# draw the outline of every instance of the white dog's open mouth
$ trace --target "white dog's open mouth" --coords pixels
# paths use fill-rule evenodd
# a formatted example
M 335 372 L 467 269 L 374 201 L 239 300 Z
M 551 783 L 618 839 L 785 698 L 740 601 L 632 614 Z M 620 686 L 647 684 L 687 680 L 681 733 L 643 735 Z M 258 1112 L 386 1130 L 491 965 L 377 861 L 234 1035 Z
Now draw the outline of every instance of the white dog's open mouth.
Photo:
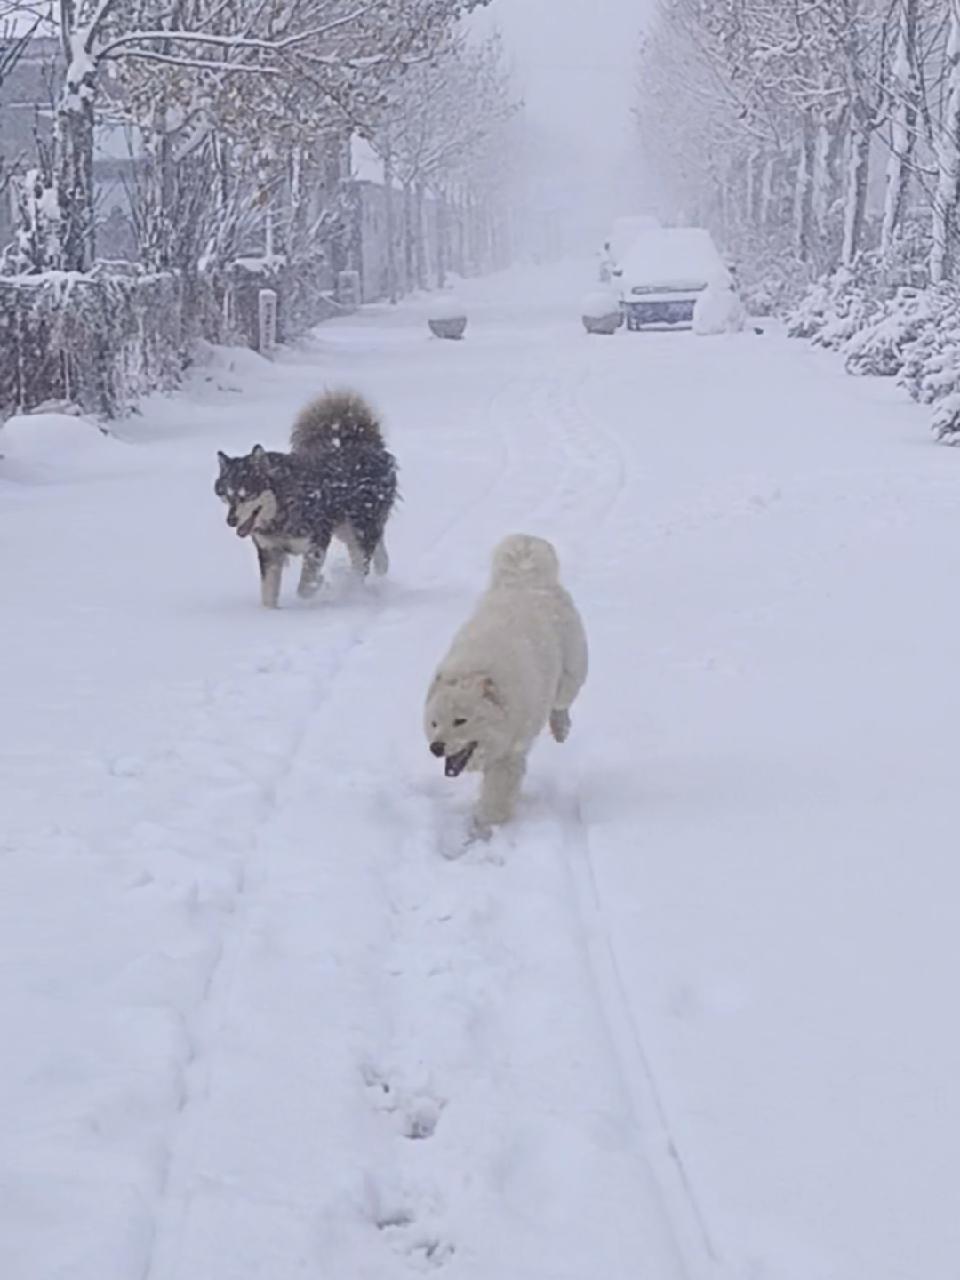
M 445 759 L 445 777 L 458 777 L 462 773 L 469 763 L 478 745 L 477 741 L 473 742 L 455 755 L 448 755 Z

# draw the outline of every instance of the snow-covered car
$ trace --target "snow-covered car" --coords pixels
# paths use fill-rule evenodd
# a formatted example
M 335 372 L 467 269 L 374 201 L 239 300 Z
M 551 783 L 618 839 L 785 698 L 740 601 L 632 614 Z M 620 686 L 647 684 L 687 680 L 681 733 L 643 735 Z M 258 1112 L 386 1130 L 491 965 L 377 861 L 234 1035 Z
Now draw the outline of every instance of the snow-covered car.
M 660 223 L 653 214 L 620 216 L 614 220 L 601 257 L 600 279 L 603 284 L 609 282 L 615 271 L 623 262 L 633 245 L 641 235 L 659 229 Z
M 709 283 L 728 274 L 728 270 L 708 231 L 700 228 L 673 228 L 646 232 L 637 239 L 622 263 L 614 272 L 628 329 L 636 330 L 650 324 L 664 325 L 691 325 L 697 299 Z

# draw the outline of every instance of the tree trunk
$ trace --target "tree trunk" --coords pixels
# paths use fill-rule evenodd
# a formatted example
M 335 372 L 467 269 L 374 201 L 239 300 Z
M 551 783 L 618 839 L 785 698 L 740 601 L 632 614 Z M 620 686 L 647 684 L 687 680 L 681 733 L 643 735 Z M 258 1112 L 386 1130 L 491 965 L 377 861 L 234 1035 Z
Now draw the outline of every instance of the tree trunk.
M 386 266 L 388 299 L 393 304 L 398 303 L 398 273 L 396 231 L 396 220 L 393 159 L 389 153 L 384 163 L 384 188 L 386 239 Z
M 796 169 L 795 219 L 798 254 L 801 262 L 807 263 L 811 260 L 813 247 L 814 205 L 814 190 L 817 138 L 813 121 L 809 113 L 804 113 L 800 151 Z
M 461 277 L 466 274 L 466 222 L 464 202 L 462 195 L 458 193 L 454 201 L 455 216 L 454 231 L 455 242 L 454 259 L 456 270 Z
M 415 213 L 413 185 L 409 181 L 404 183 L 403 190 L 403 252 L 404 260 L 405 292 L 411 292 L 415 286 L 417 275 L 415 262 L 416 252 L 415 242 L 416 236 L 414 221 Z
M 428 272 L 428 252 L 426 238 L 425 211 L 425 194 L 423 182 L 418 182 L 415 191 L 415 245 L 416 277 L 418 288 L 425 290 L 429 287 Z
M 855 119 L 850 133 L 849 144 L 847 183 L 845 198 L 842 262 L 846 267 L 853 267 L 862 246 L 869 178 L 870 134 L 864 123 Z
M 61 256 L 63 269 L 80 272 L 88 270 L 94 261 L 95 251 L 93 162 L 94 128 L 94 73 L 91 69 L 81 75 L 72 63 L 62 92 L 58 115 L 59 166 L 58 181 L 61 222 Z
M 445 287 L 447 274 L 449 225 L 447 199 L 444 192 L 440 191 L 437 195 L 437 228 L 436 232 L 437 252 L 437 282 L 440 289 Z
M 891 122 L 890 153 L 887 170 L 881 245 L 884 262 L 889 264 L 900 232 L 908 188 L 913 167 L 919 96 L 916 65 L 919 0 L 900 0 L 899 32 L 893 70 L 896 98 Z
M 770 229 L 773 223 L 775 180 L 775 169 L 776 161 L 774 156 L 770 154 L 764 165 L 761 183 L 759 225 L 762 230 L 766 231 Z
M 951 0 L 950 31 L 948 41 L 948 66 L 946 82 L 947 104 L 941 139 L 938 148 L 938 179 L 933 208 L 933 244 L 930 259 L 930 276 L 933 283 L 938 284 L 952 277 L 954 227 L 960 190 L 960 0 Z

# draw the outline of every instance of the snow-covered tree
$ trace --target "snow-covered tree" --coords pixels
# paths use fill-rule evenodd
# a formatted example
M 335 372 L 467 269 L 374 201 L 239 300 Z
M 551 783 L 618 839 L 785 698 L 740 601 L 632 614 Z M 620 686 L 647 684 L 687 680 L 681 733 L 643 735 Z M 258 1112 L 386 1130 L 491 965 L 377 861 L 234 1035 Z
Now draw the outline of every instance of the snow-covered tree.
M 842 265 L 854 269 L 864 253 L 878 251 L 892 276 L 899 269 L 904 251 L 913 249 L 918 218 L 932 228 L 929 251 L 931 276 L 940 280 L 950 272 L 960 186 L 960 0 L 662 0 L 640 63 L 638 118 L 647 159 L 668 194 L 669 211 L 707 222 L 732 249 L 803 278 Z M 887 152 L 883 202 L 873 199 L 880 175 L 871 171 Z
M 477 45 L 461 35 L 452 37 L 436 59 L 404 70 L 389 84 L 379 126 L 371 133 L 371 142 L 384 163 L 387 198 L 389 273 L 392 296 L 397 296 L 401 274 L 406 285 L 427 286 L 425 203 L 428 196 L 434 201 L 438 223 L 438 279 L 443 283 L 453 224 L 487 217 L 499 187 L 491 178 L 489 152 L 509 150 L 508 129 L 519 105 L 511 89 L 500 39 L 495 36 Z M 402 255 L 402 272 L 396 258 L 399 245 Z
M 52 24 L 62 44 L 64 73 L 58 116 L 57 174 L 63 266 L 82 271 L 94 258 L 93 156 L 95 127 L 118 101 L 157 151 L 160 183 L 169 183 L 179 149 L 218 128 L 229 136 L 230 114 L 269 133 L 284 101 L 301 103 L 308 94 L 327 116 L 368 116 L 380 97 L 384 80 L 402 66 L 430 59 L 445 39 L 450 27 L 464 12 L 487 0 L 172 0 L 57 0 Z M 2 0 L 14 17 L 30 15 L 35 0 Z M 146 92 L 123 96 L 128 84 L 150 86 Z

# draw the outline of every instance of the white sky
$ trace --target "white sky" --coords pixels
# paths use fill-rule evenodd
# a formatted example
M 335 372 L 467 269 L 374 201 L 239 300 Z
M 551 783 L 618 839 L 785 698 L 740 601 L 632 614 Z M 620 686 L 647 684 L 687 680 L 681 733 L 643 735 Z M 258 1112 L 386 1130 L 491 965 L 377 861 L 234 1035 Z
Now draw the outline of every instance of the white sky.
M 602 150 L 621 149 L 628 130 L 637 47 L 649 0 L 495 0 L 488 10 L 503 34 L 528 110 L 533 118 Z
M 481 29 L 492 25 L 501 31 L 518 90 L 525 103 L 532 153 L 541 163 L 536 181 L 555 218 L 562 219 L 570 246 L 583 249 L 600 243 L 614 216 L 644 207 L 645 194 L 639 180 L 639 148 L 631 112 L 634 101 L 635 71 L 643 25 L 656 0 L 496 0 L 475 19 Z

